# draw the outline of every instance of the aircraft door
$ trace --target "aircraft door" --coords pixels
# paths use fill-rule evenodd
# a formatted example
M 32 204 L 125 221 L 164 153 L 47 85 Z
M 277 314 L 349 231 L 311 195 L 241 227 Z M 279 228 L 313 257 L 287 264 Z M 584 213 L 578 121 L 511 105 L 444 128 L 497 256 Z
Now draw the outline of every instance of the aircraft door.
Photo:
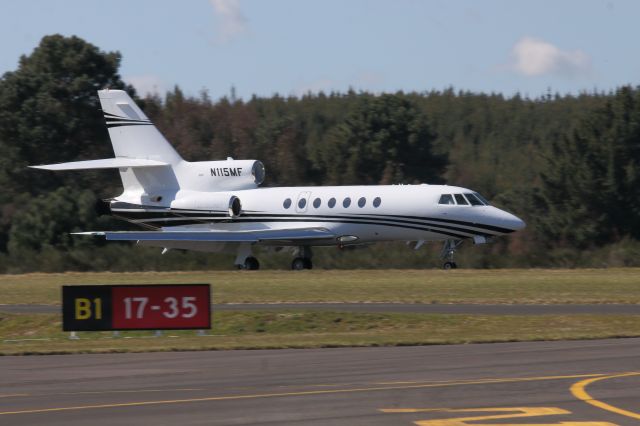
M 305 213 L 307 210 L 309 202 L 309 199 L 311 192 L 307 191 L 302 191 L 298 196 L 295 207 L 296 208 L 296 212 L 301 213 Z

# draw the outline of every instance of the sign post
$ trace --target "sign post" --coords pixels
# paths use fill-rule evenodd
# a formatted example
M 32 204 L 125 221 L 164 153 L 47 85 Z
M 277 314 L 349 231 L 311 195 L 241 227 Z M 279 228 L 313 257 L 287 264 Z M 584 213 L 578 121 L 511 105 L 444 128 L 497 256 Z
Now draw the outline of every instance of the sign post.
M 162 285 L 150 284 L 148 285 L 102 285 L 62 286 L 63 312 L 63 331 L 103 331 L 136 330 L 166 330 L 211 329 L 211 319 L 210 284 L 176 284 Z

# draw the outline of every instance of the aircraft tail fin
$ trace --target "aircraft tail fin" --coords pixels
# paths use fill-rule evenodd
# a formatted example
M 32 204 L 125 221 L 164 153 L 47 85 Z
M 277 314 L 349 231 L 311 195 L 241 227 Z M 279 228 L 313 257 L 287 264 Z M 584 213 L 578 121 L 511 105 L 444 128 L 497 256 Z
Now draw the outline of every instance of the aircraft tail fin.
M 124 90 L 105 90 L 98 91 L 100 101 L 115 155 L 117 157 L 154 160 L 174 165 L 183 160 L 180 156 Z
M 177 166 L 183 161 L 181 157 L 125 91 L 104 89 L 98 92 L 114 153 L 116 158 L 34 166 L 33 168 L 49 170 L 77 170 L 118 169 L 124 189 L 123 195 L 133 200 L 144 199 L 152 194 L 173 193 L 180 188 L 176 174 Z

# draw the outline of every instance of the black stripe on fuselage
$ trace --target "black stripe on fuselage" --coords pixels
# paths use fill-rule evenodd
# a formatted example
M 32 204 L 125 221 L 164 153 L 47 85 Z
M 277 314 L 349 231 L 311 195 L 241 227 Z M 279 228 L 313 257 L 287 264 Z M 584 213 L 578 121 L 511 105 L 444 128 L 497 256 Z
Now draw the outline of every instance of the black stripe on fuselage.
M 386 223 L 352 219 L 353 220 L 329 219 L 306 219 L 302 218 L 298 219 L 262 219 L 238 218 L 230 219 L 216 221 L 212 223 L 284 223 L 290 222 L 305 223 L 324 223 L 329 222 L 334 223 L 357 224 L 366 225 L 383 226 L 424 231 L 461 239 L 471 238 L 472 235 L 479 235 L 474 232 L 467 232 L 471 235 L 464 235 L 452 232 L 425 226 L 413 226 L 396 223 Z M 164 223 L 165 226 L 176 226 L 199 225 L 213 222 L 211 221 L 202 220 L 202 221 L 184 218 L 183 220 L 171 221 L 163 221 L 153 222 L 153 224 Z M 160 226 L 150 225 L 150 222 L 133 222 L 142 225 L 155 227 L 157 230 Z
M 114 123 L 127 123 L 131 122 L 136 123 L 150 124 L 152 123 L 148 120 L 128 119 L 123 119 L 105 118 L 105 120 L 107 124 Z
M 475 235 L 492 236 L 494 235 L 475 229 L 469 229 L 439 224 L 411 221 L 405 221 L 394 219 L 342 217 L 332 217 L 294 216 L 285 218 L 250 216 L 245 217 L 231 218 L 226 215 L 222 215 L 223 217 L 216 220 L 211 217 L 193 216 L 188 216 L 173 218 L 165 217 L 161 218 L 143 219 L 133 223 L 162 223 L 168 226 L 175 226 L 189 224 L 216 223 L 257 222 L 331 222 L 354 223 L 362 223 L 366 220 L 367 224 L 385 225 L 392 224 L 414 225 L 425 227 L 464 233 Z
M 105 119 L 109 119 L 113 118 L 114 119 L 126 119 L 129 117 L 124 117 L 116 115 L 111 113 L 105 112 L 103 112 L 104 116 Z
M 480 235 L 489 237 L 494 235 L 476 229 L 468 229 L 444 225 L 394 219 L 336 216 L 284 215 L 253 215 L 246 217 L 231 218 L 223 213 L 205 216 L 197 213 L 181 214 L 173 214 L 169 212 L 159 213 L 163 216 L 158 216 L 159 211 L 155 213 L 147 212 L 134 212 L 128 217 L 120 212 L 114 212 L 114 216 L 137 224 L 156 227 L 165 226 L 181 226 L 212 223 L 244 223 L 267 222 L 299 222 L 320 223 L 324 222 L 339 223 L 364 224 L 371 225 L 390 226 L 434 232 L 459 238 L 468 238 L 473 235 Z
M 415 220 L 435 222 L 460 225 L 480 229 L 484 231 L 491 231 L 501 233 L 509 233 L 514 232 L 512 229 L 477 223 L 455 220 L 426 217 L 395 215 L 386 215 L 352 214 L 331 216 L 327 215 L 289 215 L 267 214 L 254 214 L 254 216 L 261 217 L 299 217 L 336 218 L 350 218 L 357 219 L 364 218 L 368 220 L 375 220 L 396 221 L 406 223 L 425 224 L 422 222 L 415 222 Z M 429 224 L 436 226 L 443 226 L 445 225 Z M 455 229 L 463 230 L 462 228 L 450 228 Z M 464 231 L 472 231 L 468 229 Z
M 455 224 L 467 226 L 471 226 L 480 228 L 501 233 L 510 233 L 515 231 L 509 228 L 504 228 L 496 226 L 471 222 L 457 220 L 436 218 L 425 218 L 417 216 L 390 215 L 389 215 L 381 215 L 379 216 L 413 219 L 422 220 L 426 220 L 445 223 Z M 366 213 L 361 215 L 366 216 Z
M 490 225 L 481 224 L 456 220 L 412 216 L 392 215 L 368 215 L 364 214 L 350 215 L 310 215 L 300 214 L 296 215 L 280 214 L 266 214 L 256 213 L 248 215 L 249 218 L 254 217 L 267 219 L 270 218 L 289 218 L 293 220 L 300 219 L 319 219 L 360 220 L 394 222 L 412 225 L 423 225 L 434 226 L 455 231 L 490 236 L 489 232 L 500 233 L 504 234 L 513 232 L 512 229 L 498 227 Z M 195 223 L 200 223 L 207 220 L 202 216 L 210 216 L 211 219 L 223 217 L 227 217 L 227 213 L 220 213 L 214 214 L 207 212 L 197 212 L 191 211 L 182 213 L 173 209 L 162 212 L 148 212 L 144 211 L 136 212 L 130 212 L 132 219 L 160 219 L 174 217 L 194 217 L 203 218 Z M 461 228 L 458 226 L 465 226 L 473 229 Z M 124 212 L 119 212 L 119 216 L 124 216 Z M 233 220 L 239 220 L 244 218 L 240 217 Z
M 107 128 L 111 128 L 129 126 L 143 126 L 154 125 L 150 122 L 123 122 L 119 123 L 107 123 Z
M 139 119 L 119 116 L 107 113 L 104 113 L 104 117 L 106 121 L 130 121 L 141 122 L 145 122 L 149 123 L 151 121 L 147 119 Z

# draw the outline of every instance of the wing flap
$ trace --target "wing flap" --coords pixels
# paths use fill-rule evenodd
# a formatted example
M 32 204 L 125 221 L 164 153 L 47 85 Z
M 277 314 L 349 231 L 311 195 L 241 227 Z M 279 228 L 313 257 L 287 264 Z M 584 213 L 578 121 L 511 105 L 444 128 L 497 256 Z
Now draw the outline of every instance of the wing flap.
M 120 231 L 88 232 L 74 233 L 74 235 L 81 235 L 102 236 L 111 241 L 153 241 L 158 242 L 165 241 L 170 242 L 174 241 L 193 242 L 247 243 L 284 244 L 298 242 L 336 239 L 336 235 L 324 228 L 304 228 L 302 229 L 267 230 L 243 231 L 132 231 Z
M 28 166 L 31 168 L 56 171 L 71 170 L 111 169 L 116 168 L 125 168 L 132 167 L 136 168 L 145 167 L 152 167 L 167 166 L 170 164 L 163 162 L 154 160 L 117 157 L 115 158 L 81 161 L 53 164 L 46 165 Z

